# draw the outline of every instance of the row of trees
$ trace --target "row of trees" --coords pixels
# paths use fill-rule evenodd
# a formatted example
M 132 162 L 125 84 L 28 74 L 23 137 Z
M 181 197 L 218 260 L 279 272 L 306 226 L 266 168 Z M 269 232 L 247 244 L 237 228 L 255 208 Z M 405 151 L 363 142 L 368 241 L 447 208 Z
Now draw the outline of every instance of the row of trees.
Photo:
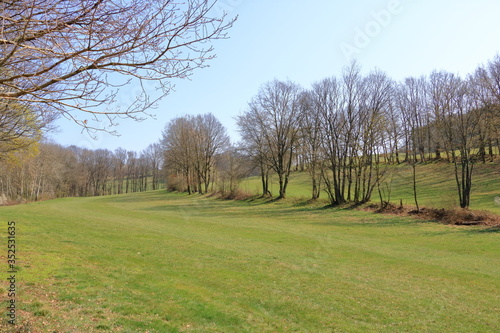
M 3 201 L 34 201 L 46 198 L 77 196 L 94 196 L 135 192 L 161 188 L 163 184 L 163 178 L 161 174 L 161 168 L 163 161 L 163 154 L 159 144 L 153 144 L 138 154 L 138 153 L 120 148 L 113 152 L 105 149 L 90 150 L 73 146 L 65 147 L 51 143 L 42 143 L 37 145 L 32 145 L 30 149 L 19 151 L 4 156 L 0 163 L 0 192 Z
M 434 159 L 444 159 L 453 164 L 460 206 L 466 208 L 469 204 L 473 169 L 476 162 L 493 159 L 500 146 L 500 55 L 485 66 L 481 66 L 472 74 L 464 78 L 448 72 L 433 72 L 429 77 L 409 78 L 397 83 L 379 70 L 364 76 L 356 62 L 345 68 L 340 78 L 327 78 L 314 84 L 311 89 L 305 90 L 291 82 L 273 81 L 264 85 L 249 104 L 247 111 L 238 117 L 237 121 L 242 137 L 241 147 L 260 170 L 263 196 L 269 194 L 269 171 L 275 171 L 279 180 L 279 198 L 284 198 L 292 169 L 298 167 L 309 170 L 312 182 L 312 199 L 319 198 L 321 184 L 328 195 L 331 204 L 357 203 L 369 201 L 374 190 L 379 188 L 388 173 L 390 163 L 408 162 L 413 166 L 415 203 L 418 209 L 415 167 L 419 163 Z
M 234 193 L 241 178 L 248 173 L 248 168 L 245 164 L 245 159 L 235 148 L 231 146 L 229 137 L 226 130 L 213 114 L 209 113 L 204 115 L 178 117 L 172 120 L 166 125 L 161 142 L 165 160 L 164 168 L 169 190 L 175 190 L 186 191 L 190 194 L 196 192 L 202 194 L 215 190 L 227 194 Z M 214 188 L 216 179 L 218 183 L 218 188 Z
M 3 154 L 0 160 L 0 190 L 1 202 L 15 201 L 13 202 L 34 201 L 47 198 L 73 196 L 95 196 L 126 193 L 160 189 L 167 183 L 170 190 L 186 191 L 191 194 L 196 192 L 202 194 L 212 191 L 219 191 L 226 195 L 233 195 L 237 190 L 239 181 L 251 171 L 245 158 L 236 148 L 232 147 L 225 128 L 212 114 L 196 115 L 172 119 L 165 127 L 162 139 L 138 153 L 120 148 L 113 151 L 102 149 L 91 150 L 73 146 L 65 147 L 51 143 L 35 143 L 26 148 Z
M 110 131 L 116 117 L 139 119 L 173 89 L 172 79 L 188 78 L 194 70 L 207 66 L 206 62 L 214 58 L 212 41 L 225 38 L 235 19 L 227 19 L 226 14 L 214 15 L 217 0 L 194 0 L 182 3 L 165 0 L 152 0 L 146 4 L 141 0 L 115 1 L 111 0 L 16 0 L 2 1 L 0 15 L 0 193 L 3 199 L 35 200 L 41 196 L 98 195 L 157 188 L 160 182 L 159 145 L 154 145 L 139 154 L 122 150 L 112 152 L 105 150 L 90 151 L 73 147 L 65 148 L 49 144 L 39 144 L 44 134 L 56 118 L 62 116 L 77 123 L 92 135 L 95 131 Z M 125 86 L 139 92 L 121 99 Z M 119 100 L 129 100 L 128 105 L 121 105 Z
M 177 117 L 166 124 L 162 139 L 139 154 L 120 149 L 113 152 L 101 149 L 92 151 L 74 147 L 66 148 L 51 144 L 40 144 L 22 152 L 6 154 L 0 162 L 4 171 L 0 177 L 0 192 L 11 198 L 36 200 L 43 196 L 81 196 L 115 194 L 159 188 L 164 181 L 169 189 L 203 194 L 212 191 L 234 193 L 243 177 L 255 171 L 260 175 L 263 195 L 271 195 L 269 180 L 271 173 L 277 174 L 279 184 L 278 198 L 285 198 L 292 170 L 307 170 L 311 178 L 311 197 L 316 200 L 324 189 L 332 205 L 368 202 L 376 189 L 384 203 L 381 187 L 392 169 L 391 164 L 407 163 L 412 165 L 415 203 L 419 209 L 416 173 L 417 164 L 433 160 L 445 160 L 453 166 L 460 207 L 469 207 L 473 171 L 476 163 L 493 160 L 500 150 L 500 55 L 487 64 L 465 78 L 446 72 L 433 72 L 428 77 L 410 78 L 398 83 L 380 71 L 372 71 L 365 76 L 355 62 L 344 69 L 340 77 L 325 78 L 306 90 L 294 83 L 275 80 L 264 84 L 243 113 L 236 118 L 242 140 L 235 146 L 231 145 L 226 130 L 213 114 Z
M 142 0 L 119 1 L 105 0 L 21 0 L 1 2 L 0 22 L 0 162 L 2 166 L 2 191 L 12 197 L 37 197 L 43 192 L 58 195 L 97 195 L 127 191 L 129 187 L 143 189 L 149 185 L 143 180 L 150 175 L 158 185 L 160 164 L 124 176 L 117 161 L 126 160 L 127 166 L 141 157 L 103 150 L 92 151 L 36 144 L 55 118 L 62 115 L 90 131 L 108 129 L 99 122 L 107 119 L 112 126 L 116 116 L 138 118 L 171 90 L 171 79 L 186 77 L 213 57 L 211 41 L 224 38 L 235 20 L 213 16 L 216 0 L 196 0 L 180 3 L 163 0 L 150 1 L 147 7 Z M 206 193 L 216 178 L 228 181 L 232 190 L 250 160 L 261 175 L 263 195 L 269 195 L 269 172 L 274 171 L 279 177 L 279 197 L 284 199 L 292 168 L 300 167 L 309 171 L 312 181 L 312 197 L 317 199 L 323 186 L 332 204 L 367 201 L 386 175 L 388 163 L 411 163 L 415 173 L 417 163 L 444 158 L 453 164 L 460 205 L 468 207 L 475 162 L 492 159 L 499 146 L 500 60 L 499 56 L 464 79 L 445 72 L 435 72 L 428 76 L 395 82 L 378 70 L 363 76 L 356 63 L 345 69 L 340 78 L 327 78 L 306 91 L 294 83 L 275 81 L 265 84 L 249 105 L 248 110 L 237 119 L 243 140 L 238 149 L 227 146 L 227 136 L 216 119 L 210 115 L 178 118 L 167 126 L 162 142 L 153 150 L 164 150 L 167 158 L 164 169 L 171 183 L 183 184 L 188 192 Z M 63 170 L 71 170 L 65 181 L 47 178 L 51 170 L 42 171 L 49 148 L 66 152 L 71 162 Z M 128 106 L 117 105 L 120 88 L 132 83 L 141 90 Z M 418 208 L 417 189 L 414 185 L 415 202 Z M 145 83 L 150 83 L 158 89 L 147 89 Z

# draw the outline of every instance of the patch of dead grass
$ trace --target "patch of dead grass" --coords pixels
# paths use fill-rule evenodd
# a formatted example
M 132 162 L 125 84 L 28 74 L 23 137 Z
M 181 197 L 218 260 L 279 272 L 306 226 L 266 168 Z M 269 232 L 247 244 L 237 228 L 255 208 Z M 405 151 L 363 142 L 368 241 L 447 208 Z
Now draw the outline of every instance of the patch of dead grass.
M 479 225 L 500 228 L 500 216 L 487 211 L 481 211 L 457 208 L 449 209 L 439 208 L 428 208 L 424 207 L 419 210 L 401 205 L 397 206 L 386 202 L 382 208 L 379 204 L 373 204 L 366 207 L 365 209 L 379 213 L 398 215 L 406 215 L 418 217 L 418 218 L 434 220 L 445 224 L 456 225 Z

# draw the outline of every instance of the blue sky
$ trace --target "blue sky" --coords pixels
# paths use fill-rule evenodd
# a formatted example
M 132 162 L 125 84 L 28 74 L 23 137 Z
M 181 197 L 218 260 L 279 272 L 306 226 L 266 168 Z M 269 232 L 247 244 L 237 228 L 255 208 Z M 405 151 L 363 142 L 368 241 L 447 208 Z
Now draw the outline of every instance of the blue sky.
M 165 124 L 174 117 L 191 114 L 213 113 L 227 129 L 233 141 L 239 140 L 234 117 L 245 111 L 247 104 L 263 83 L 274 79 L 294 81 L 307 89 L 314 82 L 330 76 L 338 76 L 347 64 L 355 57 L 366 73 L 378 67 L 394 79 L 401 80 L 406 77 L 430 74 L 434 70 L 444 70 L 463 75 L 470 73 L 480 64 L 487 62 L 500 52 L 499 0 L 331 0 L 288 1 L 282 0 L 219 0 L 218 10 L 224 9 L 231 16 L 240 16 L 229 33 L 230 39 L 214 42 L 217 58 L 210 62 L 210 67 L 196 71 L 189 80 L 174 80 L 175 91 L 161 101 L 157 109 L 150 111 L 157 116 L 141 122 L 121 120 L 115 129 L 121 136 L 99 133 L 93 140 L 76 125 L 63 118 L 58 121 L 59 131 L 50 135 L 54 141 L 63 145 L 76 145 L 92 149 L 103 148 L 113 150 L 119 147 L 139 151 L 159 140 Z M 124 88 L 122 96 L 133 94 L 135 89 L 131 86 Z M 117 103 L 127 104 L 127 99 L 122 97 Z

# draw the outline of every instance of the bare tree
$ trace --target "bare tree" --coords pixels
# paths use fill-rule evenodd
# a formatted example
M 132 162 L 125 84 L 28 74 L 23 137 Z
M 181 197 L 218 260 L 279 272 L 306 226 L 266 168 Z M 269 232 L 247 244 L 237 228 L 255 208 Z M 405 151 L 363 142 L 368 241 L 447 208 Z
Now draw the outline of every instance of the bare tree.
M 487 73 L 487 85 L 495 102 L 494 103 L 500 104 L 500 54 L 497 54 L 494 59 L 489 62 L 486 69 Z
M 497 105 L 494 104 L 495 99 L 488 86 L 487 74 L 483 67 L 478 67 L 474 73 L 470 77 L 472 98 L 476 101 L 479 109 L 475 111 L 481 113 L 480 125 L 477 127 L 478 143 L 478 158 L 485 164 L 489 154 L 489 160 L 493 161 L 495 156 L 493 146 L 496 138 L 500 123 L 498 119 L 500 116 L 500 109 L 497 111 Z M 486 150 L 488 147 L 488 153 Z
M 359 150 L 359 143 L 361 132 L 359 131 L 361 122 L 361 97 L 364 89 L 363 80 L 360 67 L 354 60 L 350 65 L 345 67 L 342 74 L 341 83 L 342 81 L 343 106 L 342 115 L 344 120 L 342 129 L 343 137 L 339 143 L 341 147 L 340 163 L 342 172 L 342 192 L 344 192 L 347 180 L 347 193 L 342 193 L 343 200 L 351 201 L 353 198 L 353 191 L 353 182 L 358 180 L 356 170 L 358 167 L 355 163 L 357 154 Z
M 470 77 L 468 80 L 461 80 L 456 82 L 457 84 L 455 91 L 453 113 L 448 115 L 447 127 L 451 127 L 449 138 L 454 144 L 451 151 L 454 168 L 460 206 L 462 208 L 468 208 L 470 204 L 470 198 L 472 186 L 472 178 L 476 157 L 473 150 L 477 147 L 476 137 L 483 113 L 480 108 L 480 102 L 473 98 L 473 81 Z
M 360 202 L 371 193 L 370 186 L 366 186 L 366 167 L 372 168 L 369 156 L 363 156 L 366 139 L 363 135 L 363 126 L 372 126 L 367 123 L 369 114 L 369 110 L 364 104 L 363 98 L 368 98 L 368 92 L 365 86 L 366 81 L 361 74 L 361 69 L 355 61 L 344 68 L 341 79 L 332 78 L 324 80 L 313 86 L 315 107 L 319 110 L 322 118 L 324 135 L 323 145 L 326 158 L 326 166 L 330 171 L 323 171 L 323 179 L 325 183 L 325 189 L 332 205 L 336 205 L 351 201 Z
M 387 163 L 382 168 L 381 158 L 382 152 L 386 139 L 385 137 L 389 110 L 391 106 L 393 95 L 393 83 L 384 72 L 374 71 L 364 78 L 364 88 L 361 93 L 360 129 L 360 139 L 359 146 L 360 152 L 352 157 L 358 161 L 358 175 L 356 178 L 355 196 L 354 197 L 355 202 L 366 202 L 370 200 L 374 187 L 379 186 L 387 171 Z
M 163 150 L 160 143 L 152 143 L 145 149 L 144 153 L 148 163 L 152 178 L 152 190 L 156 190 L 160 188 L 160 177 L 161 179 L 160 173 L 161 167 L 163 163 Z
M 153 106 L 157 100 L 171 91 L 171 79 L 188 77 L 194 69 L 206 66 L 206 61 L 214 57 L 209 42 L 224 37 L 235 20 L 226 20 L 226 16 L 212 17 L 215 0 L 196 0 L 180 1 L 154 0 L 146 2 L 142 0 L 115 1 L 111 0 L 20 0 L 16 1 L 2 1 L 0 16 L 0 99 L 29 109 L 61 114 L 89 130 L 102 130 L 106 127 L 95 123 L 105 117 L 113 124 L 114 115 L 139 118 L 138 114 Z M 124 109 L 114 107 L 119 88 L 132 83 L 141 90 L 133 103 Z M 154 82 L 160 96 L 151 96 L 152 87 L 144 85 L 149 81 Z M 77 111 L 90 113 L 85 117 Z
M 237 195 L 239 184 L 243 178 L 249 175 L 252 170 L 251 161 L 249 161 L 248 156 L 243 155 L 236 147 L 229 147 L 218 157 L 217 166 L 220 182 L 218 186 L 220 193 L 224 196 L 229 198 L 234 197 Z
M 300 107 L 300 98 L 301 88 L 297 85 L 291 82 L 285 82 L 274 80 L 263 85 L 255 98 L 251 101 L 247 112 L 248 118 L 252 118 L 256 122 L 252 125 L 257 128 L 257 135 L 261 137 L 265 154 L 264 157 L 268 159 L 268 163 L 278 175 L 279 183 L 279 199 L 285 198 L 295 150 L 298 143 L 300 120 L 301 116 Z
M 165 154 L 165 167 L 171 171 L 182 173 L 185 179 L 185 183 L 188 193 L 196 192 L 203 193 L 207 193 L 210 185 L 214 179 L 214 173 L 216 161 L 216 157 L 221 154 L 229 143 L 229 138 L 223 125 L 212 114 L 208 114 L 193 116 L 186 116 L 174 119 L 167 124 L 163 133 L 162 143 Z
M 185 188 L 190 195 L 193 191 L 193 162 L 194 158 L 193 139 L 194 131 L 189 117 L 180 117 L 172 120 L 166 125 L 163 134 L 162 145 L 165 153 L 164 160 L 164 166 L 165 170 L 171 170 L 181 174 L 184 179 Z M 183 188 L 174 188 L 181 191 Z
M 301 112 L 302 114 L 300 128 L 300 145 L 303 151 L 303 156 L 305 160 L 307 169 L 311 178 L 311 199 L 315 200 L 319 198 L 321 189 L 321 182 L 322 162 L 324 158 L 321 147 L 322 147 L 323 132 L 321 115 L 318 109 L 314 107 L 314 91 L 307 91 L 302 94 L 300 102 Z M 315 88 L 318 89 L 319 82 Z
M 270 164 L 268 156 L 269 152 L 266 148 L 265 144 L 265 140 L 261 133 L 262 131 L 257 120 L 258 116 L 258 112 L 253 103 L 249 103 L 249 110 L 243 114 L 236 117 L 237 124 L 242 139 L 240 143 L 240 150 L 253 160 L 254 166 L 258 168 L 260 173 L 262 188 L 262 196 L 272 196 L 269 184 L 269 172 L 272 168 Z
M 472 177 L 475 163 L 478 159 L 485 160 L 485 144 L 489 126 L 483 121 L 488 117 L 491 105 L 491 97 L 484 85 L 483 72 L 479 69 L 465 81 L 454 74 L 443 72 L 434 72 L 430 78 L 431 96 L 431 104 L 434 115 L 434 126 L 436 130 L 448 156 L 453 165 L 460 207 L 465 208 L 469 207 L 472 184 Z M 487 125 L 483 127 L 479 125 Z
M 209 190 L 209 186 L 213 179 L 213 173 L 215 169 L 215 160 L 216 156 L 222 153 L 228 146 L 230 142 L 225 128 L 213 114 L 210 113 L 196 116 L 193 120 L 194 134 L 194 143 L 195 159 L 193 162 L 199 181 L 199 193 L 207 193 Z
M 335 78 L 328 78 L 314 84 L 311 92 L 313 108 L 320 114 L 322 125 L 322 149 L 325 155 L 325 169 L 321 170 L 326 192 L 332 205 L 340 204 L 345 202 L 344 192 L 345 186 L 345 178 L 343 175 L 342 161 L 345 154 L 347 154 L 345 147 L 342 142 L 343 133 L 346 123 L 343 113 L 344 101 L 344 96 L 339 81 Z
M 137 190 L 137 184 L 136 180 L 137 176 L 137 153 L 134 151 L 127 151 L 126 166 L 126 172 L 125 176 L 126 180 L 125 185 L 125 193 L 136 192 Z
M 323 170 L 323 179 L 325 183 L 325 189 L 333 206 L 347 202 L 361 203 L 369 200 L 374 189 L 380 182 L 385 172 L 380 166 L 380 156 L 383 150 L 382 146 L 386 140 L 388 112 L 391 106 L 392 90 L 392 82 L 383 72 L 375 71 L 364 77 L 361 75 L 359 66 L 355 62 L 345 68 L 341 80 L 333 78 L 324 80 L 313 86 L 314 97 L 313 101 L 322 118 L 323 136 L 323 145 L 328 171 Z
M 424 131 L 425 121 L 428 119 L 427 114 L 427 95 L 426 81 L 425 77 L 415 78 L 411 77 L 406 79 L 403 83 L 399 85 L 397 97 L 398 106 L 405 120 L 406 142 L 406 151 L 411 150 L 411 158 L 406 159 L 411 162 L 413 173 L 413 190 L 414 200 L 417 210 L 420 210 L 417 191 L 416 167 L 419 157 L 423 163 L 425 160 L 425 142 Z
M 486 66 L 480 66 L 474 74 L 474 78 L 476 94 L 476 98 L 483 104 L 484 120 L 485 129 L 489 148 L 490 157 L 493 158 L 493 146 L 495 145 L 500 152 L 500 54 L 497 54 L 495 58 L 489 62 Z
M 389 142 L 388 143 L 388 162 L 400 164 L 400 149 L 404 144 L 402 141 L 404 137 L 404 131 L 402 115 L 396 106 L 395 97 L 396 92 L 393 89 L 393 97 L 392 101 L 388 107 L 387 114 L 387 134 Z
M 114 178 L 116 183 L 117 189 L 116 193 L 119 194 L 123 193 L 124 181 L 126 176 L 125 173 L 125 169 L 127 161 L 127 152 L 124 148 L 119 148 L 115 150 L 114 155 Z

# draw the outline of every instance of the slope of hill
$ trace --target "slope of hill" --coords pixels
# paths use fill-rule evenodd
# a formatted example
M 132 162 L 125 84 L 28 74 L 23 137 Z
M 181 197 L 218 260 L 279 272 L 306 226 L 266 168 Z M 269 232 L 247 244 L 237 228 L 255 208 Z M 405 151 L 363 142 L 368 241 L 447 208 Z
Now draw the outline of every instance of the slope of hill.
M 2 313 L 0 332 L 326 332 L 393 331 L 466 332 L 498 331 L 498 290 L 500 286 L 500 246 L 498 230 L 481 227 L 457 227 L 425 222 L 405 217 L 380 215 L 357 210 L 325 209 L 319 204 L 306 205 L 300 200 L 273 202 L 255 200 L 247 202 L 217 200 L 213 198 L 155 191 L 145 193 L 103 197 L 64 199 L 0 208 L 1 220 L 16 221 L 17 262 L 16 271 L 16 327 L 10 327 Z M 0 301 L 4 304 L 9 300 L 7 276 L 4 272 Z M 6 225 L 0 241 L 7 245 L 7 229 Z M 6 259 L 6 247 L 1 256 Z
M 420 205 L 432 208 L 452 208 L 458 206 L 458 198 L 454 173 L 452 164 L 443 163 L 430 163 L 417 165 L 417 192 Z M 470 208 L 476 210 L 487 210 L 500 215 L 500 203 L 496 198 L 500 198 L 500 164 L 498 160 L 494 163 L 478 164 L 474 168 L 473 183 Z M 414 205 L 412 176 L 412 170 L 410 165 L 402 164 L 398 166 L 390 166 L 389 172 L 382 187 L 386 199 L 389 185 L 391 201 L 398 205 L 401 199 L 404 205 Z M 287 193 L 289 197 L 302 198 L 308 199 L 311 195 L 310 175 L 306 171 L 292 173 Z M 243 190 L 253 194 L 258 194 L 261 190 L 260 177 L 251 177 L 244 180 L 240 186 Z M 271 192 L 275 195 L 278 189 L 277 176 L 271 176 Z M 379 197 L 376 189 L 372 196 L 372 201 L 379 202 Z M 322 192 L 321 197 L 326 198 L 326 193 Z

